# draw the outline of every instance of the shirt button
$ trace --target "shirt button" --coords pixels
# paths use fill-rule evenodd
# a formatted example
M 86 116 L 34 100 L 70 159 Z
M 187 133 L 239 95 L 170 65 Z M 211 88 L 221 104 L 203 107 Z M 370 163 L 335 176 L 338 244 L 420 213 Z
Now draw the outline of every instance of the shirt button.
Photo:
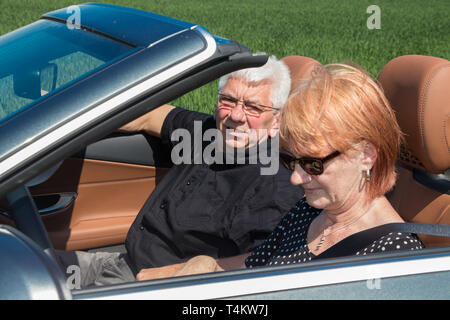
M 165 201 L 161 203 L 160 208 L 163 209 L 166 207 L 167 203 Z
M 139 229 L 142 231 L 144 230 L 144 227 L 142 226 L 141 225 Z
M 189 186 L 191 183 L 191 181 L 189 179 L 186 184 Z

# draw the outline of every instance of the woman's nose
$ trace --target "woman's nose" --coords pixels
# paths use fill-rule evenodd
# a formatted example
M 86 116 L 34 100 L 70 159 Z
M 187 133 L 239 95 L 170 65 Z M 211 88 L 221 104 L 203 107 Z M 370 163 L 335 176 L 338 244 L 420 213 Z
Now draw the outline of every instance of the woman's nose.
M 295 169 L 291 175 L 291 183 L 294 185 L 306 184 L 312 180 L 311 176 L 303 170 L 299 164 L 295 164 Z

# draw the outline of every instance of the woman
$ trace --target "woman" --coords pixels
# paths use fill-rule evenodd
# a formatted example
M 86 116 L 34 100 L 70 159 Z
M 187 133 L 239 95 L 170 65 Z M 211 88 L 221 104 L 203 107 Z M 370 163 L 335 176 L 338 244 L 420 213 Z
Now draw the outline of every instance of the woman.
M 268 238 L 248 256 L 244 263 L 246 267 L 307 262 L 316 259 L 325 251 L 349 236 L 381 225 L 404 222 L 387 200 L 384 194 L 392 188 L 396 180 L 395 163 L 402 136 L 393 111 L 381 90 L 373 80 L 360 68 L 344 64 L 332 64 L 317 69 L 312 78 L 299 86 L 289 99 L 281 114 L 280 137 L 283 152 L 279 153 L 281 162 L 292 171 L 291 182 L 296 185 L 302 185 L 306 196 L 286 215 Z M 151 279 L 158 269 L 160 276 L 181 275 L 231 269 L 241 266 L 244 256 L 215 261 L 210 257 L 200 256 L 192 259 L 185 264 L 160 268 L 143 270 L 138 276 L 138 280 Z M 410 234 L 389 232 L 376 239 L 366 247 L 352 250 L 353 254 L 360 255 L 397 250 L 414 250 L 424 247 L 416 235 Z
M 280 131 L 281 146 L 286 151 L 280 154 L 281 162 L 292 170 L 291 183 L 303 185 L 305 196 L 284 218 L 265 243 L 252 252 L 246 262 L 248 266 L 306 262 L 314 259 L 328 249 L 349 236 L 374 227 L 387 224 L 404 222 L 387 200 L 384 194 L 392 188 L 396 180 L 395 163 L 402 136 L 393 111 L 381 90 L 373 80 L 363 71 L 357 67 L 343 64 L 334 64 L 319 68 L 311 80 L 301 85 L 291 97 L 282 112 Z M 388 233 L 375 240 L 366 247 L 354 252 L 356 255 L 399 250 L 421 249 L 423 245 L 414 234 Z

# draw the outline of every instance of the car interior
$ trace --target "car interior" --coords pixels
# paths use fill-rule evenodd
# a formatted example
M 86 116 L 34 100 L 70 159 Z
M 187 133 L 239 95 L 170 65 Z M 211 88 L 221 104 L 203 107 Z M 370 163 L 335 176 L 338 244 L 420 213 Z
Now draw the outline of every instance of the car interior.
M 87 250 L 124 251 L 124 243 L 128 230 L 145 201 L 171 166 L 168 153 L 156 138 L 139 133 L 131 135 L 114 133 L 65 160 L 47 180 L 29 188 L 54 248 L 62 250 Z M 450 61 L 440 58 L 414 55 L 398 57 L 389 62 L 380 73 L 378 81 L 395 111 L 401 127 L 405 134 L 405 144 L 402 148 L 398 162 L 398 180 L 394 189 L 388 194 L 388 198 L 406 222 L 414 222 L 450 225 L 450 140 L 450 104 L 450 92 L 445 89 L 450 80 Z M 288 66 L 293 79 L 291 90 L 295 90 L 300 81 L 309 77 L 319 62 L 309 57 L 290 56 L 282 59 Z M 441 247 L 450 245 L 450 238 L 419 235 L 426 247 Z M 10 208 L 4 198 L 0 203 L 0 224 L 14 226 L 14 222 L 8 212 Z
M 450 140 L 450 112 L 448 84 L 450 80 L 450 64 L 448 60 L 429 56 L 409 55 L 395 58 L 384 67 L 379 76 L 378 80 L 393 108 L 396 112 L 399 124 L 405 136 L 406 143 L 402 146 L 398 161 L 398 177 L 396 185 L 388 197 L 393 206 L 406 222 L 450 225 Z M 450 238 L 425 235 L 418 235 L 426 247 L 441 247 L 450 245 Z

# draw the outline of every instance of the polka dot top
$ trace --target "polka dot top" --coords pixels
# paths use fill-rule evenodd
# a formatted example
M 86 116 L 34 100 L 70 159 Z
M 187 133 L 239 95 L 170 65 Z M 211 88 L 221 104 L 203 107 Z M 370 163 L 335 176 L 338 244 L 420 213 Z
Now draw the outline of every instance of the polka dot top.
M 317 258 L 309 249 L 307 245 L 307 234 L 309 227 L 313 220 L 319 215 L 322 210 L 311 207 L 304 197 L 285 215 L 279 224 L 272 232 L 268 238 L 250 254 L 245 263 L 248 268 L 257 266 L 276 265 L 281 265 L 307 262 Z M 354 254 L 359 255 L 363 255 L 398 250 L 415 250 L 423 248 L 423 245 L 415 234 L 396 232 L 392 232 L 375 241 L 367 247 Z

